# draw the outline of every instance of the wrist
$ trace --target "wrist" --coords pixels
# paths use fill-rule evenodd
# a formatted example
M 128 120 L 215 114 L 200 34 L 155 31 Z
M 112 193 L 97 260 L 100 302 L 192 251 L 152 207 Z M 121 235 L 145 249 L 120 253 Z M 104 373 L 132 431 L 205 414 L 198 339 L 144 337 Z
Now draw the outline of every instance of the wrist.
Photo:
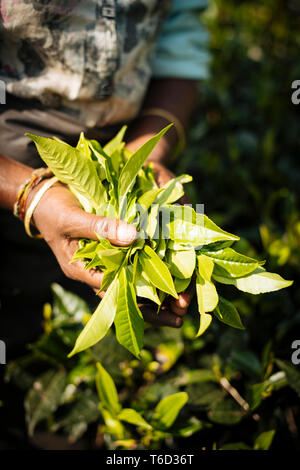
M 129 127 L 126 147 L 131 151 L 135 151 L 148 140 L 162 130 L 169 122 L 164 118 L 160 116 L 145 115 L 141 115 Z M 178 141 L 178 137 L 175 129 L 172 126 L 160 140 L 148 158 L 146 162 L 154 161 L 162 164 L 166 164 L 170 156 L 174 150 Z
M 18 194 L 16 200 L 14 204 L 14 215 L 22 221 L 24 221 L 26 211 L 27 201 L 30 195 L 33 191 L 40 183 L 40 182 L 46 178 L 50 178 L 48 177 L 54 174 L 47 168 L 40 168 L 32 171 L 30 177 L 23 183 L 19 189 Z
M 33 169 L 18 162 L 17 162 L 10 158 L 0 155 L 0 206 L 8 210 L 13 211 L 14 209 L 14 205 L 16 201 L 21 188 L 24 183 L 30 179 Z
M 46 203 L 46 208 L 43 203 L 46 197 L 48 199 L 57 186 L 61 186 L 61 182 L 60 184 L 55 177 L 55 182 L 52 174 L 52 177 L 47 177 L 42 180 L 33 188 L 28 197 L 26 203 L 25 214 L 32 210 L 30 209 L 34 203 L 34 209 L 30 217 L 30 224 L 39 230 L 39 222 L 38 224 L 39 215 L 41 215 L 45 212 L 52 212 L 52 210 L 48 208 Z M 46 186 L 45 190 L 42 189 Z M 41 197 L 38 196 L 40 193 Z M 44 195 L 47 193 L 47 196 Z

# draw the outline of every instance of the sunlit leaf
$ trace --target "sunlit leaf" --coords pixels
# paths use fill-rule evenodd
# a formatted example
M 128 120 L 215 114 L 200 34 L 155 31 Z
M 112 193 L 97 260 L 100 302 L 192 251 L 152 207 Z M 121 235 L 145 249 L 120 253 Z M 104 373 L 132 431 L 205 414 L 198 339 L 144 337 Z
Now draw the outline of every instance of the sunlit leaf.
M 177 417 L 181 409 L 186 403 L 188 399 L 188 395 L 184 392 L 180 392 L 164 398 L 159 402 L 154 411 L 153 420 L 153 427 L 163 430 L 170 428 Z
M 119 288 L 118 275 L 116 275 L 114 280 L 110 285 L 104 297 L 88 322 L 78 337 L 74 347 L 68 357 L 69 357 L 92 346 L 102 339 L 105 336 L 112 324 L 116 313 L 118 293 Z
M 97 363 L 96 385 L 99 397 L 102 405 L 113 415 L 117 415 L 121 410 L 121 404 L 120 406 L 117 390 L 113 380 L 108 372 L 104 368 L 100 363 Z
M 231 284 L 238 288 L 239 290 L 253 294 L 258 294 L 270 292 L 279 290 L 288 287 L 292 285 L 293 281 L 289 281 L 284 279 L 279 275 L 275 273 L 266 272 L 262 267 L 258 267 L 254 272 L 247 276 L 240 278 L 235 279 L 227 277 L 222 276 L 214 275 L 215 280 L 221 283 L 226 284 Z

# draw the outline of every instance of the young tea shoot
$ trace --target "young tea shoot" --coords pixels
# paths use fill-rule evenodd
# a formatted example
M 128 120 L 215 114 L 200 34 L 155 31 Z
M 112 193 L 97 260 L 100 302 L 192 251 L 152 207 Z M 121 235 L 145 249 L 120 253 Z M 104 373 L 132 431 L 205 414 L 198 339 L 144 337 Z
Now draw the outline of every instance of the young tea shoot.
M 152 167 L 146 161 L 155 146 L 170 126 L 168 126 L 133 153 L 125 149 L 124 135 L 126 129 L 125 125 L 114 138 L 103 147 L 97 141 L 88 139 L 81 133 L 77 146 L 73 147 L 61 141 L 27 134 L 33 140 L 42 159 L 60 181 L 68 186 L 71 192 L 76 196 L 84 210 L 93 214 L 118 218 L 134 225 L 138 233 L 138 239 L 128 247 L 113 246 L 107 239 L 98 236 L 98 240 L 81 239 L 73 260 L 84 260 L 86 269 L 94 268 L 104 273 L 101 289 L 106 294 L 79 335 L 69 357 L 92 346 L 107 334 L 114 322 L 117 340 L 138 359 L 143 346 L 144 322 L 138 299 L 145 298 L 154 303 L 158 312 L 166 296 L 178 299 L 178 294 L 186 290 L 191 282 L 195 282 L 199 314 L 199 328 L 197 336 L 204 333 L 214 318 L 232 327 L 243 329 L 243 325 L 236 307 L 228 300 L 221 297 L 218 292 L 218 284 L 229 284 L 243 292 L 257 294 L 275 291 L 290 286 L 293 281 L 287 281 L 277 274 L 266 271 L 261 262 L 237 252 L 231 246 L 240 238 L 223 230 L 205 215 L 188 205 L 183 206 L 178 203 L 184 193 L 183 185 L 193 180 L 188 174 L 174 178 L 160 189 L 156 183 Z

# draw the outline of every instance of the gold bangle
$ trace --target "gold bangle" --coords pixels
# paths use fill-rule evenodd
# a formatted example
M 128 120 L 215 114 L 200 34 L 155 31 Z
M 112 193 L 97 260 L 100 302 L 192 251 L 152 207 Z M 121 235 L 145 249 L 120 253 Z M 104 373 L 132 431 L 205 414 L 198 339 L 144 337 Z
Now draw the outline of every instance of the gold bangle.
M 146 116 L 155 115 L 165 119 L 166 120 L 173 123 L 178 137 L 178 142 L 175 154 L 177 155 L 183 151 L 186 145 L 186 139 L 185 130 L 183 125 L 179 119 L 172 113 L 162 108 L 154 107 L 152 108 L 147 108 L 142 111 L 140 116 Z
M 52 185 L 58 181 L 57 177 L 53 177 L 47 181 L 40 189 L 36 194 L 30 204 L 25 214 L 24 221 L 24 225 L 26 233 L 32 238 L 42 238 L 42 234 L 35 234 L 37 235 L 32 234 L 31 230 L 30 229 L 30 224 L 33 213 L 37 205 L 45 193 Z
M 24 221 L 24 215 L 26 204 L 27 199 L 32 189 L 38 185 L 43 179 L 48 178 L 53 175 L 52 171 L 48 168 L 43 167 L 33 170 L 30 178 L 19 188 L 18 192 L 17 199 L 14 205 L 13 212 L 16 217 L 20 218 L 21 221 Z

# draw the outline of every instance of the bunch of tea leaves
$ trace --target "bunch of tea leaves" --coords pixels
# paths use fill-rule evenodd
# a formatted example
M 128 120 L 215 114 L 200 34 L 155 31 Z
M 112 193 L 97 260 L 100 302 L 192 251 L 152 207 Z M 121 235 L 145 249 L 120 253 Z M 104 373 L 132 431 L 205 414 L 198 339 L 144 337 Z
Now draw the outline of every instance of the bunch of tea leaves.
M 235 251 L 231 246 L 239 237 L 222 230 L 204 214 L 196 211 L 189 205 L 182 206 L 177 203 L 184 194 L 183 185 L 193 179 L 188 175 L 182 175 L 172 179 L 162 189 L 157 186 L 152 167 L 144 164 L 155 146 L 170 126 L 168 126 L 133 153 L 125 149 L 124 135 L 125 125 L 114 138 L 103 147 L 97 141 L 87 139 L 82 132 L 75 148 L 57 139 L 51 139 L 27 134 L 35 143 L 40 156 L 58 179 L 66 184 L 79 201 L 85 211 L 98 215 L 118 218 L 135 225 L 139 236 L 130 247 L 113 246 L 108 240 L 98 236 L 98 240 L 81 239 L 73 260 L 84 260 L 86 269 L 94 268 L 103 271 L 104 275 L 100 291 L 106 291 L 104 297 L 78 337 L 70 356 L 91 347 L 103 338 L 114 322 L 117 340 L 138 358 L 143 345 L 144 321 L 136 298 L 145 298 L 157 304 L 157 315 L 166 296 L 171 296 L 176 299 L 195 279 L 200 322 L 197 336 L 201 335 L 209 326 L 214 317 L 235 328 L 244 329 L 238 311 L 232 303 L 218 295 L 217 284 L 231 284 L 241 291 L 256 294 L 274 291 L 290 286 L 292 282 L 285 280 L 277 274 L 268 272 L 263 267 L 263 263 Z

